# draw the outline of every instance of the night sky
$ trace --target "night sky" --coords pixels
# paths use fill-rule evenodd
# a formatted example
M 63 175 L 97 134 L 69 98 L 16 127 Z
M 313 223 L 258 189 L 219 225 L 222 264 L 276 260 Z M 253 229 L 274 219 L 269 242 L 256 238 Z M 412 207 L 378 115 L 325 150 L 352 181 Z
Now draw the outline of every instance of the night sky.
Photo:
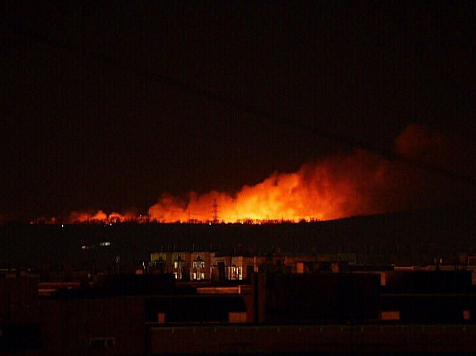
M 421 1 L 399 2 L 298 2 L 167 2 L 88 4 L 5 1 L 0 11 L 0 216 L 22 220 L 94 208 L 120 212 L 133 206 L 144 213 L 164 191 L 180 195 L 192 190 L 203 192 L 215 189 L 232 193 L 245 184 L 255 184 L 275 172 L 293 172 L 304 162 L 355 149 L 343 143 L 348 139 L 384 149 L 391 148 L 395 138 L 411 123 L 421 123 L 471 144 L 476 133 L 474 117 L 475 91 L 475 4 L 464 1 L 445 2 Z M 196 88 L 269 113 L 267 118 L 214 100 L 213 95 L 198 95 Z M 272 119 L 273 115 L 287 118 L 296 124 L 287 125 Z M 184 84 L 176 87 L 162 78 Z

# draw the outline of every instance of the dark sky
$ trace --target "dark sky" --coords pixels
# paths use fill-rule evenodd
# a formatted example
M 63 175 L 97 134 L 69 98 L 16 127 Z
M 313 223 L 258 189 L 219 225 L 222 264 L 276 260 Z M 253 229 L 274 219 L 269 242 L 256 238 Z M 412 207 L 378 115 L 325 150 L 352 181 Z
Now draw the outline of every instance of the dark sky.
M 144 212 L 165 191 L 180 195 L 190 190 L 204 192 L 213 189 L 234 192 L 244 184 L 256 184 L 274 171 L 294 171 L 304 162 L 348 149 L 338 141 L 217 103 L 209 96 L 200 96 L 160 81 L 161 75 L 185 83 L 186 88 L 200 88 L 329 133 L 384 148 L 391 146 L 395 137 L 411 122 L 423 123 L 471 141 L 476 133 L 474 118 L 475 48 L 475 3 L 463 1 L 445 2 L 422 1 L 400 2 L 298 2 L 144 2 L 98 4 L 94 2 L 59 3 L 5 1 L 0 12 L 0 107 L 1 131 L 0 214 L 22 219 L 92 208 L 121 211 L 132 206 Z

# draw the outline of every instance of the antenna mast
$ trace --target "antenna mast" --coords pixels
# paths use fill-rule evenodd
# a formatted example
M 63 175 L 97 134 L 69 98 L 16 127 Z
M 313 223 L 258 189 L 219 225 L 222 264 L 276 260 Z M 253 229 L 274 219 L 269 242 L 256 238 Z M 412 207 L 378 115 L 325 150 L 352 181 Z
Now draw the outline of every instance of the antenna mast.
M 217 200 L 215 197 L 213 207 L 213 218 L 212 222 L 215 224 L 217 224 L 219 222 L 218 211 L 218 207 Z

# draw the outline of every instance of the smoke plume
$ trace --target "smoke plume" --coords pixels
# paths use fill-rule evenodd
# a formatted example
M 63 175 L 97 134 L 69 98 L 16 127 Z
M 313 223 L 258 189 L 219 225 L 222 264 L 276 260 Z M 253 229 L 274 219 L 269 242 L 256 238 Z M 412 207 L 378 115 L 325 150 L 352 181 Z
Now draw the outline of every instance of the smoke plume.
M 233 194 L 217 191 L 201 194 L 190 192 L 184 196 L 175 196 L 165 193 L 158 199 L 157 203 L 150 207 L 147 215 L 139 215 L 135 212 L 105 214 L 102 210 L 87 212 L 74 212 L 70 214 L 68 221 L 74 223 L 96 222 L 109 223 L 132 221 L 144 222 L 153 221 L 169 223 L 175 222 L 263 222 L 328 220 L 354 216 L 393 212 L 455 202 L 476 196 L 475 185 L 461 182 L 436 170 L 428 169 L 428 164 L 448 170 L 476 172 L 469 164 L 473 160 L 468 160 L 462 153 L 471 151 L 453 138 L 421 125 L 411 124 L 395 139 L 394 150 L 397 156 L 405 159 L 389 159 L 378 154 L 359 149 L 348 155 L 336 155 L 303 164 L 297 172 L 287 173 L 275 172 L 261 182 L 255 185 L 246 185 Z M 426 169 L 405 161 L 406 157 L 426 163 Z
M 231 222 L 262 220 L 327 220 L 359 215 L 366 215 L 418 208 L 457 199 L 464 199 L 468 187 L 460 187 L 448 178 L 413 166 L 399 160 L 391 160 L 374 153 L 357 149 L 353 154 L 334 156 L 321 160 L 304 164 L 295 173 L 281 173 L 275 172 L 261 182 L 252 186 L 246 185 L 233 195 L 224 192 L 212 191 L 202 195 L 192 192 L 182 198 L 164 194 L 149 210 L 149 215 L 152 220 L 168 222 L 195 220 L 205 221 L 214 219 L 217 214 L 220 221 Z M 395 151 L 399 156 L 417 158 L 428 163 L 446 166 L 451 159 L 451 153 L 455 151 L 443 134 L 428 130 L 425 126 L 413 124 L 407 127 L 395 141 Z M 452 194 L 446 194 L 449 186 Z

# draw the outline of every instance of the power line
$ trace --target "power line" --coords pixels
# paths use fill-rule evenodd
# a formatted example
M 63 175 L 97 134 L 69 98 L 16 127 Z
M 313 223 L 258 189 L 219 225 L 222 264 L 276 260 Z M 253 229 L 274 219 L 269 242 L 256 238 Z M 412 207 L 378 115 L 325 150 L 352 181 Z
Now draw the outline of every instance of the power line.
M 144 78 L 158 82 L 170 87 L 174 87 L 186 93 L 209 99 L 219 104 L 225 105 L 238 111 L 266 119 L 271 122 L 278 123 L 282 125 L 289 126 L 328 140 L 338 142 L 341 144 L 354 149 L 363 149 L 367 151 L 376 153 L 390 160 L 398 161 L 426 171 L 446 176 L 453 180 L 467 183 L 476 186 L 476 177 L 465 174 L 433 165 L 414 158 L 398 155 L 390 149 L 377 146 L 354 138 L 337 135 L 301 121 L 294 120 L 290 117 L 271 113 L 252 105 L 240 102 L 224 95 L 218 94 L 213 92 L 171 77 L 146 70 L 138 66 L 107 55 L 94 52 L 86 49 L 82 46 L 78 46 L 45 36 L 41 36 L 32 32 L 22 29 L 17 26 L 3 22 L 0 26 L 1 27 L 17 35 L 27 38 L 44 45 L 71 52 L 83 57 L 89 58 Z

